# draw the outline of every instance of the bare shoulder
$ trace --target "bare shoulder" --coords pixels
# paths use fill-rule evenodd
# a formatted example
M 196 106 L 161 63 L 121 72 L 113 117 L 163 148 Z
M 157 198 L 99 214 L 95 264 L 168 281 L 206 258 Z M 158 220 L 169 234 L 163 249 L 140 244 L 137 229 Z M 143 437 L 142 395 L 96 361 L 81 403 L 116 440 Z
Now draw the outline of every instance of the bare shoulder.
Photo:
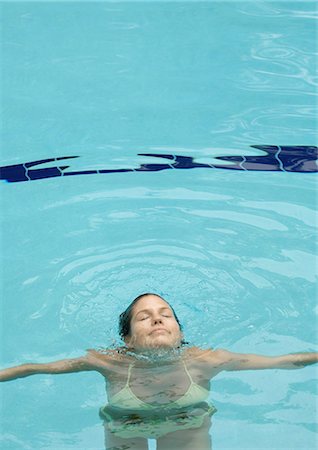
M 111 349 L 106 348 L 104 349 L 87 349 L 86 357 L 89 359 L 93 360 L 106 361 L 111 361 L 115 360 L 120 361 L 127 358 L 121 348 Z
M 184 351 L 184 356 L 187 358 L 198 358 L 203 357 L 206 351 L 205 349 L 200 349 L 202 348 L 198 347 L 192 346 L 194 347 L 187 347 Z
M 86 354 L 84 358 L 86 359 L 87 363 L 94 367 L 95 369 L 100 371 L 100 369 L 112 371 L 114 365 L 122 364 L 127 363 L 130 358 L 125 353 L 124 348 L 116 348 L 114 349 L 88 349 Z
M 215 349 L 211 349 L 207 352 L 206 357 L 208 361 L 214 364 L 221 364 L 229 360 L 232 354 L 231 352 L 225 349 L 219 348 Z
M 208 365 L 212 367 L 217 367 L 228 360 L 231 354 L 232 353 L 224 349 L 214 349 L 212 348 L 204 349 L 197 347 L 192 347 L 188 349 L 186 355 L 190 358 L 195 358 Z
M 209 359 L 220 358 L 224 357 L 225 356 L 231 353 L 224 349 L 205 348 L 195 347 L 190 347 L 186 349 L 186 355 L 190 357 L 200 357 Z

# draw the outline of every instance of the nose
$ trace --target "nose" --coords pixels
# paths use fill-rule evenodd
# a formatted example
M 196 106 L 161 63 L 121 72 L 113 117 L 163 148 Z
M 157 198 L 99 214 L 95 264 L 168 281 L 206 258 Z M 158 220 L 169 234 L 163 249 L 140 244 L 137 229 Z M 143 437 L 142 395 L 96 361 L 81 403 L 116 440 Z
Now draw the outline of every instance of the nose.
M 161 324 L 163 323 L 162 320 L 161 316 L 157 315 L 154 315 L 152 321 L 153 325 Z

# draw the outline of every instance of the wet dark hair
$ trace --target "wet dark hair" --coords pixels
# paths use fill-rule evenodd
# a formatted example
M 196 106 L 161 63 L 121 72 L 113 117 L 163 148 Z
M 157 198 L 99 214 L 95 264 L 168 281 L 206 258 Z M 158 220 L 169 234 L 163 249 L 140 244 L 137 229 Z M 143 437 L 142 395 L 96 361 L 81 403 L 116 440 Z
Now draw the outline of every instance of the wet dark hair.
M 154 293 L 144 293 L 135 298 L 126 309 L 125 311 L 120 314 L 119 319 L 119 334 L 123 340 L 130 335 L 131 327 L 130 328 L 133 310 L 133 309 L 137 302 L 142 298 L 146 296 L 152 295 L 156 296 L 160 298 L 168 304 L 172 311 L 175 319 L 178 324 L 181 332 L 182 330 L 182 326 L 172 306 L 163 298 L 159 295 Z M 182 340 L 181 344 L 185 344 L 186 342 Z

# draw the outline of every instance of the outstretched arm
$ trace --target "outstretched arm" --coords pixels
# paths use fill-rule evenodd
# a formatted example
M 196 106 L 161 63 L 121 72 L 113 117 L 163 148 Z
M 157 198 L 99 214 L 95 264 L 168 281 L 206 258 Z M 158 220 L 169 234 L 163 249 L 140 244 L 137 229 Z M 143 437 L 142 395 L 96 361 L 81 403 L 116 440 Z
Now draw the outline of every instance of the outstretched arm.
M 35 364 L 33 363 L 25 364 L 0 370 L 0 381 L 8 381 L 16 379 L 25 377 L 36 374 L 59 374 L 94 370 L 95 368 L 87 356 L 83 356 L 83 357 L 71 359 L 66 359 L 43 364 Z
M 318 362 L 318 353 L 297 353 L 278 356 L 267 356 L 252 354 L 242 354 L 229 352 L 229 351 L 220 349 L 213 352 L 219 366 L 223 370 L 231 371 L 240 370 L 276 369 L 295 369 L 304 367 Z

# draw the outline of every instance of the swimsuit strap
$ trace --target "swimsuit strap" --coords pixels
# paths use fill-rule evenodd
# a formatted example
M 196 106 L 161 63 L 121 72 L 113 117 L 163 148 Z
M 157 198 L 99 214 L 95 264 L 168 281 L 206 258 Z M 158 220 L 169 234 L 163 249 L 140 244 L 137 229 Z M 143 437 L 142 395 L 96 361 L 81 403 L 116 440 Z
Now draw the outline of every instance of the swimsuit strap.
M 133 364 L 129 364 L 127 379 L 125 387 L 129 387 L 129 384 L 131 376 L 131 371 L 134 364 L 132 363 Z
M 191 383 L 192 384 L 190 385 L 195 384 L 190 374 L 184 361 L 185 360 L 182 360 L 186 374 L 187 374 Z

